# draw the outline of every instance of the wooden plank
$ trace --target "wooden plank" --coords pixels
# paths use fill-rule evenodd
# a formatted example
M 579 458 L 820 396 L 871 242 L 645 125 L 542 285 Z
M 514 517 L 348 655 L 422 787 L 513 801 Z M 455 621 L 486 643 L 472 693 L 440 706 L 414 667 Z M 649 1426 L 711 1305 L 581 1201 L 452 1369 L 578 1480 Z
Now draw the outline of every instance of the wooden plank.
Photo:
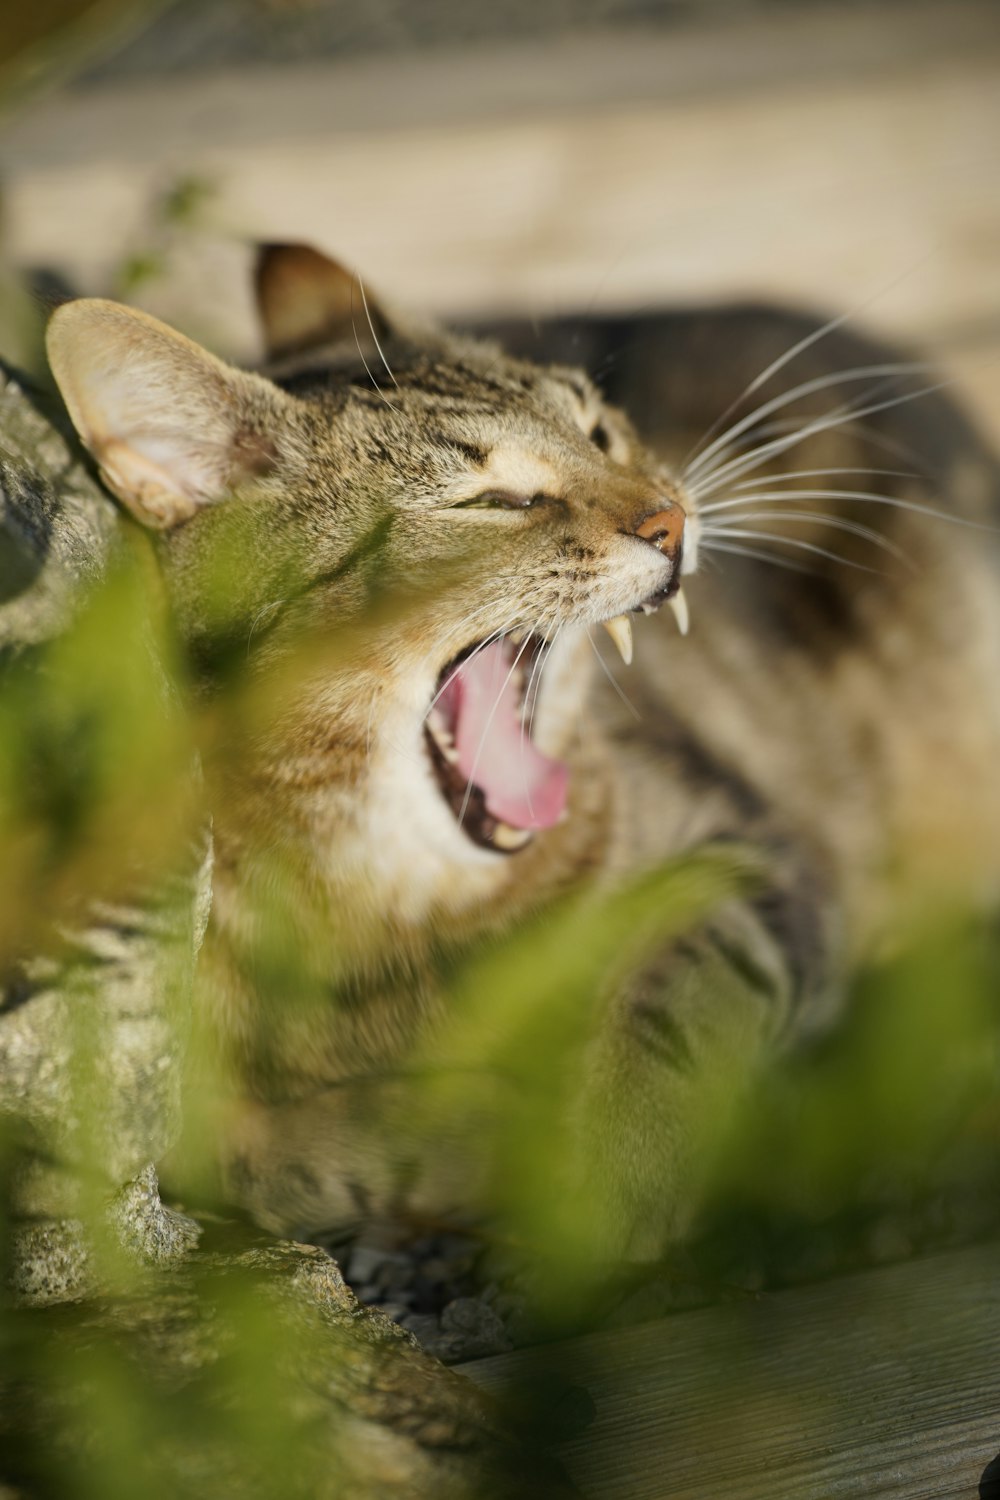
M 1000 1448 L 1000 1245 L 963 1250 L 749 1301 L 676 1315 L 667 1320 L 465 1365 L 464 1373 L 494 1390 L 523 1388 L 527 1380 L 553 1376 L 589 1390 L 597 1410 L 591 1427 L 556 1450 L 587 1500 L 834 1500 L 974 1500 L 980 1474 Z
M 60 265 L 90 290 L 100 289 L 126 252 L 142 246 L 142 224 L 154 192 L 183 174 L 200 174 L 217 185 L 213 222 L 247 238 L 308 238 L 360 267 L 370 285 L 442 314 L 624 307 L 744 294 L 843 308 L 870 301 L 869 323 L 924 339 L 996 319 L 1000 310 L 1000 11 L 960 5 L 912 8 L 914 17 L 936 17 L 935 28 L 900 28 L 898 5 L 836 9 L 847 29 L 880 18 L 868 65 L 851 69 L 828 8 L 771 32 L 713 26 L 652 40 L 634 92 L 624 90 L 637 42 L 622 34 L 538 61 L 530 47 L 521 56 L 534 81 L 525 93 L 511 83 L 523 73 L 512 50 L 407 63 L 409 83 L 389 61 L 367 64 L 353 80 L 321 68 L 161 82 L 66 97 L 11 127 L 0 150 L 8 250 L 17 262 Z M 192 332 L 252 357 L 244 250 L 207 245 L 202 235 L 185 267 L 180 291 L 150 285 L 150 306 L 167 317 L 187 313 Z M 558 108 L 547 108 L 538 92 L 546 74 L 559 77 Z M 586 86 L 602 67 L 609 82 L 593 108 Z M 824 54 L 826 36 L 838 66 L 807 65 Z M 341 86 L 353 106 L 344 117 L 335 101 Z M 702 59 L 684 86 L 683 59 Z M 494 102 L 484 113 L 474 108 L 477 95 Z M 712 76 L 708 57 L 725 58 Z
M 57 161 L 84 166 L 95 156 L 154 162 L 200 152 L 210 123 L 214 141 L 251 149 L 320 136 L 404 132 L 412 128 L 459 127 L 475 122 L 602 114 L 608 107 L 752 94 L 758 97 L 850 79 L 857 84 L 923 67 L 995 55 L 1000 44 L 1000 14 L 992 0 L 888 0 L 852 7 L 820 0 L 803 10 L 760 6 L 661 17 L 659 25 L 622 24 L 582 31 L 570 25 L 526 38 L 493 38 L 488 45 L 422 46 L 378 51 L 378 20 L 369 31 L 376 46 L 365 52 L 268 67 L 266 49 L 258 47 L 251 62 L 242 60 L 244 33 L 233 30 L 233 62 L 207 69 L 195 66 L 146 75 L 109 58 L 101 84 L 78 87 L 24 112 L 7 126 L 5 154 L 32 165 Z M 168 16 L 165 26 L 183 29 L 184 19 Z M 122 125 L 140 120 L 144 129 L 122 130 Z

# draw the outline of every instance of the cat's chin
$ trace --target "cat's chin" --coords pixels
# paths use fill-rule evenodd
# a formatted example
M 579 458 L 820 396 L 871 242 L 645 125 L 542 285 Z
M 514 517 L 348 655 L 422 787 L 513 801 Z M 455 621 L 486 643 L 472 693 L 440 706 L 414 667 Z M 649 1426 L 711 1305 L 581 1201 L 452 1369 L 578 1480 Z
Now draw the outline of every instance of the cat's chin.
M 570 769 L 563 761 L 544 753 L 533 738 L 534 719 L 542 691 L 549 645 L 542 636 L 509 634 L 474 643 L 449 662 L 440 674 L 425 724 L 424 739 L 438 788 L 465 836 L 476 846 L 509 856 L 527 847 L 538 833 L 565 820 Z

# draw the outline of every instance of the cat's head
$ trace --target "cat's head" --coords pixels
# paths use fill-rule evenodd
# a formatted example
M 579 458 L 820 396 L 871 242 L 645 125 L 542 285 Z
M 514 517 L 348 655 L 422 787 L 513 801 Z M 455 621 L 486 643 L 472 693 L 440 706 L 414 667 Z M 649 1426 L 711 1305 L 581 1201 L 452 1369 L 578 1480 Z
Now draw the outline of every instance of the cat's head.
M 306 632 L 328 636 L 335 646 L 260 738 L 260 762 L 277 820 L 285 797 L 296 824 L 329 849 L 330 865 L 371 879 L 373 860 L 382 870 L 379 899 L 463 901 L 574 816 L 573 763 L 580 749 L 593 627 L 607 624 L 624 658 L 631 655 L 631 616 L 677 600 L 682 572 L 693 565 L 695 527 L 689 505 L 625 420 L 580 371 L 516 361 L 491 344 L 390 320 L 357 280 L 328 259 L 302 247 L 273 247 L 261 256 L 257 287 L 271 356 L 265 375 L 234 369 L 147 315 L 98 299 L 60 307 L 49 326 L 49 360 L 72 418 L 110 488 L 138 520 L 161 534 L 164 563 L 182 631 L 208 671 L 220 632 L 253 662 L 275 663 Z M 412 890 L 415 858 L 427 875 L 420 893 Z M 454 886 L 455 869 L 469 871 L 468 888 Z

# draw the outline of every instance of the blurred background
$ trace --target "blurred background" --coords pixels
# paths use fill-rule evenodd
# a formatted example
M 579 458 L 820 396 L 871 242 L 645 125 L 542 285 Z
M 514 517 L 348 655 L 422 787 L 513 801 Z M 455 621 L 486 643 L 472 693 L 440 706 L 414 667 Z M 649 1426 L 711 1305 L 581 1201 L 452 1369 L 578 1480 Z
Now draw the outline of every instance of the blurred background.
M 1000 11 L 993 0 L 503 0 L 484 5 L 438 0 L 47 0 L 30 8 L 7 6 L 0 24 L 0 208 L 5 265 L 41 283 L 124 296 L 181 325 L 220 352 L 251 360 L 258 349 L 249 296 L 250 241 L 304 239 L 343 259 L 388 298 L 448 317 L 522 313 L 531 317 L 757 295 L 837 310 L 861 307 L 866 323 L 934 350 L 989 422 L 1000 405 Z M 30 316 L 8 309 L 6 345 L 30 339 Z

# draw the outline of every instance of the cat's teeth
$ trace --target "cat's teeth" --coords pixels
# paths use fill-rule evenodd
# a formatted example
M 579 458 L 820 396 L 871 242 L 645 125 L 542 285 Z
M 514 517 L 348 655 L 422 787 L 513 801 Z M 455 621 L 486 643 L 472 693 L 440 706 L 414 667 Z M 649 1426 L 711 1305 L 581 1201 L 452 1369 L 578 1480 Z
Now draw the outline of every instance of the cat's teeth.
M 502 821 L 498 821 L 492 835 L 492 842 L 494 846 L 506 852 L 514 852 L 524 847 L 532 839 L 532 831 L 516 828 Z
M 675 617 L 680 634 L 685 637 L 688 633 L 690 622 L 689 610 L 683 590 L 680 590 L 667 602 Z
M 612 639 L 626 665 L 631 664 L 633 656 L 632 622 L 623 614 L 603 622 L 604 627 Z
M 508 633 L 508 638 L 514 646 L 519 646 L 523 644 L 527 638 L 528 631 L 520 630 L 515 630 Z
M 446 726 L 443 716 L 435 708 L 428 717 L 428 726 L 437 748 L 449 764 L 458 764 L 458 752 L 453 737 Z

